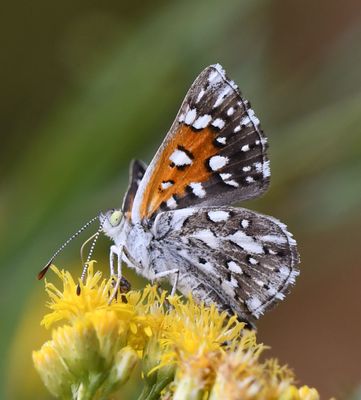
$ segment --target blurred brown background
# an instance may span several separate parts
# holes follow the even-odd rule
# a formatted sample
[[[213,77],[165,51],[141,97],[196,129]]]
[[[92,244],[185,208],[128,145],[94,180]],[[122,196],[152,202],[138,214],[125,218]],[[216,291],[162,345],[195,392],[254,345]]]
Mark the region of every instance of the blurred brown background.
[[[143,1],[71,1],[53,2],[36,0],[31,2],[2,2],[0,16],[1,155],[0,160],[0,262],[1,268],[0,399],[50,399],[32,367],[31,354],[50,334],[38,325],[44,310],[43,285],[36,280],[36,274],[55,248],[98,211],[120,205],[127,181],[127,166],[134,156],[148,162],[167,130],[191,82],[205,66],[219,61],[251,101],[269,138],[272,175],[271,189],[261,200],[249,202],[246,206],[277,217],[288,224],[298,241],[302,259],[301,274],[291,295],[273,311],[264,316],[258,325],[259,339],[273,348],[269,352],[294,369],[299,381],[318,388],[323,398],[356,399],[361,397],[358,386],[361,382],[361,289],[360,240],[361,208],[361,2],[354,0],[289,1],[230,0],[223,2],[210,0],[171,2],[165,0]],[[79,250],[82,240],[72,243],[57,261],[57,265],[80,273]],[[106,264],[109,241],[101,239],[95,257]],[[128,398],[132,398],[134,382],[128,384]],[[143,284],[128,271],[134,286]]]

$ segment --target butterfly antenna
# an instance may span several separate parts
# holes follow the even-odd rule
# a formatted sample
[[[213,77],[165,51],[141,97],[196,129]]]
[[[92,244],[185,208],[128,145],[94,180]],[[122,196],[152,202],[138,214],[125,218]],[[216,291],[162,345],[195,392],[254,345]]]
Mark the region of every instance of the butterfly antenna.
[[[100,225],[97,232],[85,241],[81,247],[80,252],[83,268],[81,276],[81,280],[84,284],[85,283],[85,279],[88,269],[89,263],[91,259],[95,246],[101,232],[102,232],[103,228],[103,224],[105,220],[105,216],[104,216],[101,221]],[[91,246],[86,260],[84,263],[84,256],[83,258],[84,249],[87,243],[88,243],[92,240]],[[78,295],[79,296],[81,292],[81,288],[79,282],[76,289],[77,296]]]
[[[94,234],[85,241],[82,245],[80,251],[81,259],[83,267],[82,273],[81,276],[81,280],[84,284],[85,282],[86,274],[87,274],[89,263],[91,259],[96,243],[102,230],[102,225],[101,225],[96,233]],[[86,260],[84,263],[84,257],[83,255],[85,246],[91,241],[92,241],[88,255]],[[81,292],[81,288],[79,282],[76,289],[77,296],[78,294],[79,296]]]
[[[74,239],[100,217],[96,216],[90,220],[76,232],[68,239],[64,242],[61,246],[53,255],[48,262],[38,274],[38,279],[41,280],[45,275],[54,260],[61,251]]]

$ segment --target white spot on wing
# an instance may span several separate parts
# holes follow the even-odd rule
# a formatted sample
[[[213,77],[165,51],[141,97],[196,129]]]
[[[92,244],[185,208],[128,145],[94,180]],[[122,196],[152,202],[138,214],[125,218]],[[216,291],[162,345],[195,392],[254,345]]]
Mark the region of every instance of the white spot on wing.
[[[251,170],[251,166],[246,166],[241,169],[245,172],[249,172]]]
[[[255,259],[251,257],[249,259],[250,264],[255,265],[259,264],[257,263],[259,262]]]
[[[268,294],[272,296],[276,295],[277,294],[277,290],[273,287],[269,287],[269,289],[267,291]]]
[[[238,287],[238,281],[232,276],[231,275],[231,279],[229,283],[231,286],[235,288]]]
[[[250,148],[248,144],[243,146],[242,145],[241,151],[246,152],[250,150]]]
[[[299,275],[299,271],[294,270],[292,271],[291,272],[288,280],[290,283],[294,283],[295,282],[295,278]]]
[[[235,107],[230,107],[227,111],[227,115],[229,116],[233,115],[234,111],[235,111],[234,108]]]
[[[248,115],[244,116],[240,122],[240,125],[247,125],[251,123],[252,123],[256,126],[258,125],[260,121],[259,120],[255,115],[254,111],[252,109],[248,109],[247,112]]]
[[[229,179],[232,175],[229,173],[221,173],[219,174],[222,180],[224,180],[224,181]]]
[[[269,242],[279,244],[283,244],[287,242],[287,238],[283,236],[276,235],[272,235],[271,234],[267,235],[259,236],[259,239],[265,242]]]
[[[173,196],[172,196],[167,200],[166,204],[168,208],[173,209],[177,206],[177,203]]]
[[[173,183],[169,181],[164,181],[166,182],[162,182],[161,185],[161,189],[164,190],[168,189],[169,187],[173,186]]]
[[[234,129],[234,133],[236,133],[240,131],[241,129],[241,127],[240,126],[236,126]]]
[[[197,113],[195,108],[190,110],[189,110],[185,116],[184,122],[188,125],[191,125],[194,121],[196,119]]]
[[[265,178],[266,176],[266,178],[270,176],[270,161],[268,160],[263,163],[263,174]]]
[[[241,222],[242,227],[245,229],[249,226],[249,221],[245,219],[244,218]]]
[[[281,266],[279,269],[281,275],[285,277],[288,277],[290,273],[290,269],[289,268],[285,266]]]
[[[239,187],[239,184],[234,180],[226,180],[228,181],[224,181],[227,185],[235,187]]]
[[[263,170],[263,168],[262,163],[258,162],[256,163],[254,163],[255,170],[258,172],[262,172]]]
[[[220,118],[218,118],[214,120],[211,125],[217,128],[222,129],[225,125],[225,121]]]
[[[219,137],[215,140],[221,144],[225,145],[226,143],[226,137]]]
[[[192,165],[192,161],[191,159],[184,151],[177,149],[176,148],[169,158],[176,166]]]
[[[208,246],[214,249],[218,249],[219,247],[219,240],[215,236],[212,231],[208,229],[204,229],[196,232],[191,235],[191,237],[198,239],[205,243]]]
[[[198,103],[201,99],[205,93],[205,91],[203,88],[199,93],[196,100],[196,103]]]
[[[211,221],[216,222],[227,221],[230,215],[229,212],[220,210],[216,210],[218,211],[210,211],[208,212],[208,216]]]
[[[252,313],[258,318],[262,312],[257,310],[262,306],[262,304],[261,300],[257,297],[255,296],[253,296],[246,300],[246,302],[247,306]]]
[[[232,175],[229,173],[221,173],[219,174],[221,178],[226,184],[232,186],[237,187],[240,185],[234,180],[229,180],[229,177],[230,179]]]
[[[229,261],[227,264],[230,271],[235,273],[238,274],[243,274],[243,270],[242,269],[238,264],[233,261]]]
[[[245,250],[246,252],[254,254],[263,254],[264,252],[262,245],[258,243],[251,237],[240,231],[238,231],[232,235],[225,237]]]
[[[193,182],[188,185],[192,188],[193,194],[200,198],[201,198],[205,197],[206,193],[201,183]]]
[[[234,288],[232,287],[228,281],[223,281],[221,285],[221,286],[225,293],[229,295],[230,297],[234,298],[235,294]]]
[[[222,74],[220,74],[218,68],[216,68],[216,70],[211,72],[208,78],[208,80],[211,85],[215,85],[216,83],[220,82],[222,78]]]
[[[229,160],[227,157],[217,155],[212,157],[211,157],[209,161],[209,165],[212,170],[212,171],[216,171],[222,168],[227,164]]]
[[[230,86],[226,86],[222,92],[221,92],[216,100],[216,101],[213,106],[213,108],[215,108],[222,104],[228,94],[231,92],[232,88]]]
[[[248,183],[253,183],[254,182],[254,178],[250,176],[248,176],[247,175],[246,180]]]
[[[238,91],[238,87],[236,83],[232,80],[228,80],[228,83],[231,85],[234,90]]]
[[[211,263],[207,262],[205,264],[199,263],[200,268],[206,271],[207,272],[217,275],[216,272],[216,271]]]
[[[212,119],[212,118],[210,115],[206,114],[204,115],[199,117],[194,121],[193,126],[196,129],[202,129],[207,127],[209,123]]]

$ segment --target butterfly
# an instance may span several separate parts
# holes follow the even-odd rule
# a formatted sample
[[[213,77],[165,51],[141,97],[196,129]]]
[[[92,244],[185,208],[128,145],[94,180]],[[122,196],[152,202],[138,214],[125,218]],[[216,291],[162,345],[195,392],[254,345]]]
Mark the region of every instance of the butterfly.
[[[178,290],[185,295],[192,294],[193,298],[208,305],[212,303],[252,325],[263,313],[285,297],[299,272],[298,268],[299,258],[295,241],[285,225],[276,219],[244,208],[232,207],[234,203],[258,197],[268,189],[270,178],[270,167],[267,155],[267,139],[260,127],[260,123],[248,100],[243,97],[236,84],[228,79],[223,68],[218,64],[205,68],[192,84],[166,137],[148,166],[140,161],[133,161],[130,167],[130,182],[121,209],[112,209],[100,215],[101,228],[114,242],[110,249],[110,263],[111,273],[115,273],[114,260],[117,259],[117,276],[119,285],[122,275],[122,262],[152,282],[165,278],[172,286],[172,295]]]

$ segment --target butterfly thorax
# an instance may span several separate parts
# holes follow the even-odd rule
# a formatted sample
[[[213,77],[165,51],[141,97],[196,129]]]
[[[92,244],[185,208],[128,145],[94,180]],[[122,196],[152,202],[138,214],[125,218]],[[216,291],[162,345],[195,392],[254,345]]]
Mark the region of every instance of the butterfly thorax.
[[[125,253],[132,265],[135,269],[137,273],[150,280],[154,280],[154,272],[151,267],[150,258],[150,248],[153,237],[152,233],[148,230],[141,224],[132,224],[127,221],[126,220],[124,228],[124,232],[126,233],[126,240],[124,244],[124,249]]]

